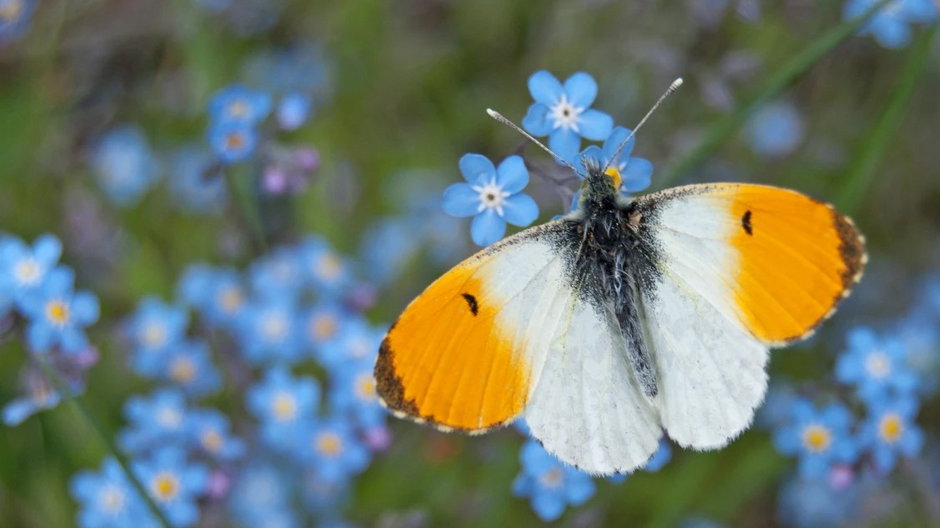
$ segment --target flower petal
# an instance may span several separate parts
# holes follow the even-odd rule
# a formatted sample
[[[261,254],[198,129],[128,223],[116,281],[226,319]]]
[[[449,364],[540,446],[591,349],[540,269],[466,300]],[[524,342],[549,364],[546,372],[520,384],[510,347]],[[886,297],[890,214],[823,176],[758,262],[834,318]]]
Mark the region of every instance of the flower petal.
[[[576,160],[580,145],[580,139],[577,134],[567,129],[560,128],[553,131],[549,137],[549,148],[562,159],[573,164]]]
[[[611,159],[615,151],[626,138],[630,136],[631,130],[623,127],[617,126],[610,134],[605,141],[603,147],[603,151],[606,159]],[[621,160],[625,160],[629,158],[635,145],[636,138],[633,136],[628,144],[623,147],[620,151],[619,156],[617,161]]]
[[[527,194],[521,193],[508,197],[503,204],[503,217],[505,221],[511,224],[522,227],[530,225],[538,217],[539,211],[537,203]]]
[[[496,170],[496,184],[502,187],[503,191],[513,194],[517,193],[526,187],[529,181],[529,177],[528,172],[522,157],[516,155],[512,155],[503,160]]]
[[[493,164],[487,157],[480,154],[473,153],[469,153],[462,156],[459,161],[460,170],[465,179],[472,184],[475,183],[483,176],[488,180],[494,177],[496,169]]]
[[[608,114],[592,109],[588,109],[581,114],[578,120],[578,125],[581,136],[587,139],[598,141],[604,140],[611,134],[613,126],[613,120]]]
[[[578,176],[583,179],[587,172],[586,162],[591,161],[599,166],[603,166],[606,162],[606,157],[600,148],[595,145],[590,145],[582,151],[573,165],[578,169]]]
[[[621,174],[622,180],[622,188],[628,192],[636,192],[647,188],[650,184],[653,171],[653,164],[644,158],[630,158],[626,168]]]
[[[75,294],[72,302],[72,306],[75,313],[75,317],[78,322],[83,325],[88,325],[97,321],[99,317],[99,304],[97,299],[93,294],[83,291]]]
[[[445,212],[453,216],[460,217],[465,217],[472,216],[478,213],[480,204],[479,194],[471,188],[470,184],[462,183],[458,183],[450,186],[444,191],[442,207]]]
[[[557,101],[564,94],[564,90],[561,84],[556,77],[546,70],[540,70],[531,75],[528,81],[528,86],[530,93],[535,101],[546,105],[550,105]]]
[[[52,266],[57,261],[61,255],[62,246],[59,240],[53,235],[46,234],[38,238],[34,243],[35,257],[44,264]]]
[[[583,108],[589,108],[595,99],[597,94],[597,85],[592,76],[584,72],[577,72],[569,77],[564,84],[564,89],[569,101],[576,107]]]
[[[525,117],[523,118],[522,125],[524,129],[534,136],[546,136],[552,131],[552,123],[548,116],[549,109],[546,105],[539,103],[535,103],[530,106]]]
[[[493,209],[487,209],[474,217],[471,226],[471,236],[474,242],[480,246],[487,246],[497,241],[502,238],[505,232],[506,223]]]

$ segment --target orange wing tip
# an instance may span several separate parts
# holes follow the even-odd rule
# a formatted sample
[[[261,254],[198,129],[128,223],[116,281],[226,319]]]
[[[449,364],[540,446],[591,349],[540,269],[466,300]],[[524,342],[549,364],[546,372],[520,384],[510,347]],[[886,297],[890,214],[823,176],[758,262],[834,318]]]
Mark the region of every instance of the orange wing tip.
[[[821,317],[804,333],[780,340],[770,341],[768,345],[774,347],[786,346],[812,337],[821,325],[835,314],[841,302],[850,296],[855,285],[859,283],[864,274],[864,270],[869,260],[868,254],[866,250],[866,240],[864,236],[858,229],[854,221],[850,217],[843,215],[831,204],[823,202],[832,214],[833,224],[840,240],[839,254],[847,269],[841,275],[842,287],[839,297],[835,299],[829,310]]]
[[[451,433],[458,432],[474,436],[481,435],[506,426],[515,419],[488,425],[480,428],[468,428],[446,425],[439,422],[430,416],[422,416],[414,401],[406,400],[404,396],[405,391],[400,378],[395,371],[393,363],[393,352],[389,345],[387,337],[382,342],[374,370],[374,375],[379,403],[397,418],[407,420],[420,425],[428,425],[443,433]]]

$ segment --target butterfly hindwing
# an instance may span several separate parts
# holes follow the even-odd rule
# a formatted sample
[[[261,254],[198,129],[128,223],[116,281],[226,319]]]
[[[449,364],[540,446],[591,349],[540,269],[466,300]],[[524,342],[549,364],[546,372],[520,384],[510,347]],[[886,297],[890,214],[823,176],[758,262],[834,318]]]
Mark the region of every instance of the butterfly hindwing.
[[[850,221],[830,206],[793,191],[768,186],[745,184],[713,184],[682,187],[642,197],[637,207],[645,217],[647,243],[656,250],[659,280],[642,298],[646,325],[662,389],[656,400],[665,430],[680,444],[702,449],[722,446],[748,426],[766,390],[765,366],[769,348],[804,338],[830,314],[860,276],[865,260],[863,240]]]
[[[524,415],[531,432],[549,452],[564,461],[592,474],[607,474],[631,471],[644,464],[657,449],[662,432],[656,410],[644,395],[628,361],[625,341],[619,330],[611,307],[575,296],[566,310],[568,322],[553,339],[537,386]]]

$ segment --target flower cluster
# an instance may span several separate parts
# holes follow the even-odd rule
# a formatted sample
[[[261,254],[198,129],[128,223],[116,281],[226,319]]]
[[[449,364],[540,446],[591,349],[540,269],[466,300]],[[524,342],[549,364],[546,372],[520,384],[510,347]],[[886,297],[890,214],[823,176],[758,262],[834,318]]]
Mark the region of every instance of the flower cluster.
[[[313,46],[250,59],[245,76],[259,89],[253,89],[237,82],[216,92],[208,104],[207,145],[193,143],[158,151],[152,147],[144,130],[135,124],[122,124],[105,131],[92,145],[88,153],[89,165],[104,196],[119,208],[137,205],[148,191],[165,175],[168,189],[174,204],[194,213],[218,213],[226,202],[228,189],[224,178],[233,165],[260,158],[264,162],[257,177],[257,185],[268,195],[296,194],[304,190],[320,164],[319,152],[312,147],[285,145],[273,139],[277,133],[287,134],[305,124],[311,116],[314,95],[323,91],[325,66]],[[292,68],[305,68],[309,71],[302,75],[291,72]]]
[[[193,526],[205,509],[228,508],[242,526],[257,526],[281,518],[284,526],[305,526],[304,516],[291,506],[298,501],[319,505],[314,509],[333,516],[352,479],[367,467],[374,451],[387,447],[386,415],[377,399],[371,370],[385,329],[369,324],[362,315],[364,305],[350,264],[321,239],[310,237],[295,245],[280,247],[256,260],[245,273],[201,265],[191,266],[180,279],[175,300],[168,303],[153,297],[144,298],[123,326],[132,371],[159,384],[151,395],[130,397],[123,411],[128,424],[118,435],[119,445],[132,455],[134,472],[174,526]],[[73,481],[73,494],[82,504],[80,519],[110,519],[111,526],[153,521],[129,483],[113,469],[114,461],[106,460],[100,472],[82,473]],[[243,412],[213,408],[205,402],[220,391],[223,376],[233,394],[244,394]],[[300,372],[300,365],[317,365],[323,376]],[[83,527],[110,526],[96,521],[81,522]],[[258,481],[261,475],[273,475],[267,483]]]
[[[631,129],[615,127],[610,116],[590,107],[597,95],[597,85],[592,76],[584,72],[575,73],[563,83],[545,70],[534,73],[529,79],[529,90],[534,100],[522,122],[525,129],[535,136],[549,136],[549,146],[561,161],[575,166],[579,178],[584,179],[588,162],[617,169],[621,176],[620,191],[625,195],[645,189],[650,185],[653,167],[648,160],[631,156],[635,143]],[[521,192],[528,185],[529,173],[524,160],[518,155],[509,156],[496,166],[483,155],[470,153],[463,156],[458,163],[466,183],[453,184],[445,190],[442,206],[448,214],[458,217],[472,217],[471,236],[476,245],[487,246],[504,237],[507,223],[523,227],[530,225],[539,216],[538,206],[532,198]],[[602,141],[604,146],[591,145],[580,151],[581,137],[589,140]],[[580,195],[580,191],[574,194],[572,209],[577,209]]]
[[[83,372],[97,361],[97,353],[90,344],[85,332],[87,327],[97,321],[99,314],[98,299],[86,291],[74,291],[74,270],[59,264],[62,248],[59,239],[49,234],[38,237],[31,246],[17,238],[0,236],[0,322],[0,332],[14,331],[21,326],[33,363],[25,369],[22,378],[25,395],[6,404],[3,410],[3,421],[8,425],[18,424],[36,411],[55,406],[62,397],[42,370],[43,364],[64,378],[72,392],[80,392],[83,387]]]
[[[847,523],[859,494],[865,489],[865,482],[886,477],[897,467],[899,459],[916,457],[924,446],[925,434],[915,421],[920,399],[936,389],[938,350],[940,346],[940,306],[935,305],[938,294],[925,287],[926,294],[908,316],[884,331],[878,332],[867,326],[852,327],[847,334],[847,345],[835,363],[835,379],[844,389],[843,393],[810,398],[776,388],[762,411],[764,422],[774,428],[774,444],[781,453],[797,457],[799,462],[799,476],[785,488],[781,500],[781,516],[785,523],[802,526]],[[799,515],[794,514],[793,502],[812,501],[812,505],[805,506]],[[816,404],[813,400],[825,400],[825,404]],[[860,419],[854,409],[859,409],[863,415]]]

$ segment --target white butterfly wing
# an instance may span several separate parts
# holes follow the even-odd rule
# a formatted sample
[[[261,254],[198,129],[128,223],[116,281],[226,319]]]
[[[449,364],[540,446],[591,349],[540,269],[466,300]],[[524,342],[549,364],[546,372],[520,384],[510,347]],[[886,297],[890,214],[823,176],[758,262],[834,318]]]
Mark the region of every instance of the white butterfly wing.
[[[523,415],[532,433],[550,453],[584,471],[595,474],[607,474],[630,471],[644,464],[656,450],[662,433],[656,410],[643,394],[627,360],[626,345],[610,309],[585,302],[575,296],[568,305],[565,323],[557,327],[535,390]]]
[[[668,435],[682,445],[699,449],[722,447],[748,427],[764,396],[767,384],[768,347],[802,339],[829,315],[859,277],[865,260],[862,239],[850,222],[829,206],[792,191],[767,186],[743,184],[690,185],[640,198],[640,207],[648,216],[649,247],[655,248],[658,277],[655,286],[641,296],[648,343],[655,361],[659,386],[655,402]]]

